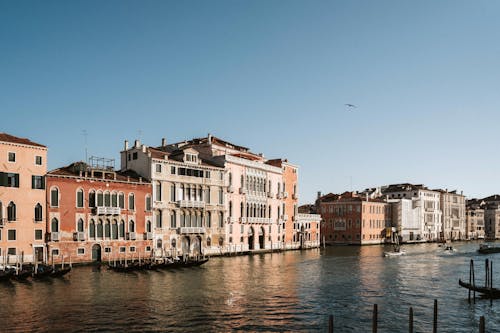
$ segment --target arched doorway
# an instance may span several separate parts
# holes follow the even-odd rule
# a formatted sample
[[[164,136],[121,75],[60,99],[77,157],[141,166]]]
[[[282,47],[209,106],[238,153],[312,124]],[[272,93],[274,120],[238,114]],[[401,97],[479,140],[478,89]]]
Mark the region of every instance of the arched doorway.
[[[197,256],[202,254],[201,247],[201,238],[202,237],[198,236],[193,240],[193,246],[192,251],[193,255]]]
[[[182,254],[185,255],[189,255],[190,251],[190,241],[189,237],[183,237],[181,242]]]
[[[262,226],[259,230],[259,248],[261,249],[265,249],[265,232],[263,227]]]
[[[94,244],[92,247],[92,261],[97,262],[101,262],[101,246],[98,244]]]
[[[254,231],[253,227],[251,227],[248,232],[248,242],[249,250],[254,250]]]

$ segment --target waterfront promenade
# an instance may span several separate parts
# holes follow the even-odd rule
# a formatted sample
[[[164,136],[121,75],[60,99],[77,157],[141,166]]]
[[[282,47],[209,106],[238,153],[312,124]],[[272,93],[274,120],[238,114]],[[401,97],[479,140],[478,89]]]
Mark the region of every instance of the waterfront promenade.
[[[478,242],[453,243],[457,250],[453,255],[444,254],[436,243],[406,245],[407,255],[395,258],[383,258],[384,246],[357,247],[349,246],[221,258],[214,258],[200,268],[127,274],[121,274],[91,266],[75,267],[67,278],[0,285],[0,316],[4,322],[2,331],[109,331],[226,332],[233,331],[326,332],[329,314],[335,315],[335,332],[371,332],[372,304],[378,304],[378,332],[407,332],[409,306],[414,307],[414,332],[432,332],[433,300],[439,299],[438,332],[476,332],[480,316],[485,315],[488,332],[500,329],[495,319],[500,303],[479,300],[470,306],[467,301],[467,291],[458,286],[458,278],[468,278],[469,260],[473,258],[478,262],[487,258],[476,253]],[[495,269],[500,266],[500,256],[491,255]],[[494,278],[494,287],[499,282]]]

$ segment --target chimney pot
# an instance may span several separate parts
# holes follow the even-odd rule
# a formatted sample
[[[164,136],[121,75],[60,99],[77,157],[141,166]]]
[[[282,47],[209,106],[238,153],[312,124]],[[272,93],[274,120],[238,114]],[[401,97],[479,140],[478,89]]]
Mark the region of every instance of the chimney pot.
[[[167,144],[166,138],[162,138],[162,147],[165,147]]]
[[[129,144],[128,140],[125,140],[124,143],[124,150],[128,150],[129,146]]]
[[[139,148],[140,146],[140,141],[139,140],[135,140],[134,146],[135,148]]]

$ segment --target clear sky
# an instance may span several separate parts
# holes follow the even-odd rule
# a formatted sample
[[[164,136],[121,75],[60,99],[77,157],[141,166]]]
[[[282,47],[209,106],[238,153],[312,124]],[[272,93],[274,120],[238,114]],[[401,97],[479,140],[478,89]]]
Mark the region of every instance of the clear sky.
[[[49,146],[49,170],[85,158],[85,129],[89,155],[119,159],[124,140],[140,139],[147,145],[160,145],[162,136],[171,142],[212,134],[271,158],[283,157],[300,167],[300,203],[313,202],[317,192],[339,192],[402,182],[423,183],[432,188],[457,189],[469,197],[478,197],[500,192],[499,174],[500,100],[500,1],[401,1],[296,1],[258,0],[204,1],[0,1],[0,93],[1,131],[33,140]],[[346,103],[356,104],[357,108],[347,108]]]

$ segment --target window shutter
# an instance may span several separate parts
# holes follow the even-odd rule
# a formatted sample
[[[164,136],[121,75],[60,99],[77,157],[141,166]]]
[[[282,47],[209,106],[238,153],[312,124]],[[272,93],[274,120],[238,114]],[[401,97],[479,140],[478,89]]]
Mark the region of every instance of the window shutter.
[[[44,189],[45,189],[45,178],[43,175],[41,178],[41,188]]]
[[[7,186],[7,174],[4,172],[0,172],[0,186]]]
[[[35,181],[35,176],[32,175],[32,189],[35,189],[36,184]]]
[[[13,186],[18,187],[19,187],[19,174],[15,174],[15,185]]]

